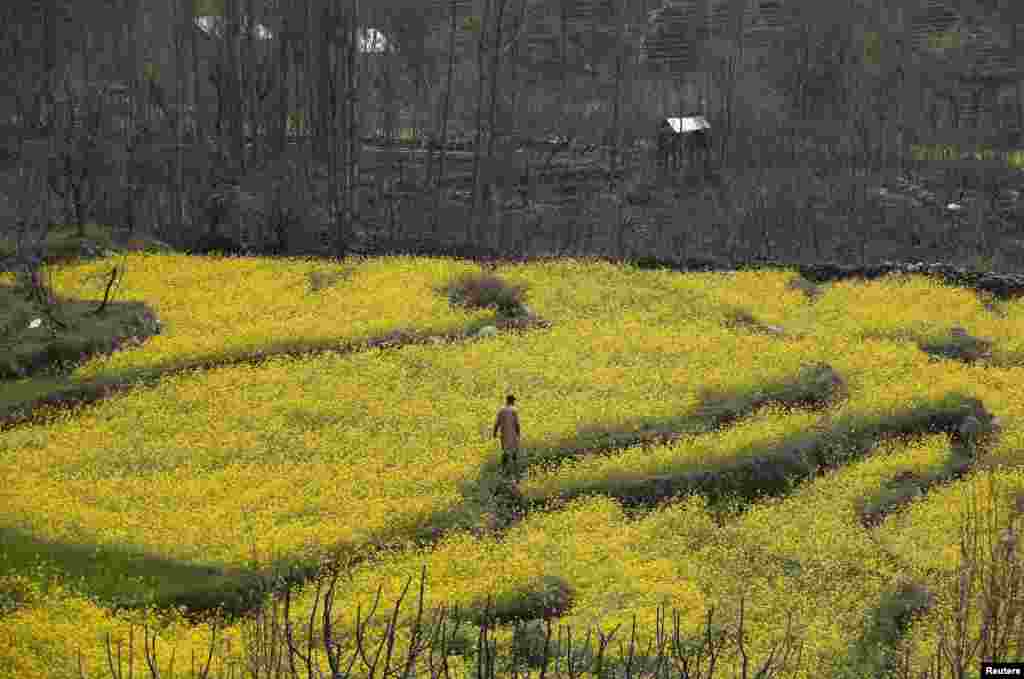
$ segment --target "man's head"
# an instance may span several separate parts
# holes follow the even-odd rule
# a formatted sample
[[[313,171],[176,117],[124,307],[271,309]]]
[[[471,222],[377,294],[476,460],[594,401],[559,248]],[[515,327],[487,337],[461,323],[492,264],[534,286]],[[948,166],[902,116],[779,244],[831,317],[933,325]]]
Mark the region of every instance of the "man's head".
[[[508,406],[513,406],[515,402],[515,396],[513,395],[507,395],[506,400],[507,407]]]

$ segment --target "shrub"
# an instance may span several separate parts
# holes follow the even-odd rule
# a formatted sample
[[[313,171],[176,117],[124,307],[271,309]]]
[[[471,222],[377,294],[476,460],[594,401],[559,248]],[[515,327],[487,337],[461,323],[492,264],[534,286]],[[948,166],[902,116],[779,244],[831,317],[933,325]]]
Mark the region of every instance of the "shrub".
[[[538,669],[543,667],[545,662],[545,648],[547,633],[547,624],[536,620],[515,627],[513,634],[511,658],[513,665],[505,669],[511,670],[522,664],[529,668]],[[561,633],[557,624],[552,623],[551,636],[547,650],[547,663],[566,662],[569,648],[561,639],[568,641],[568,636]],[[593,667],[596,657],[593,644],[581,642],[572,644],[571,656],[575,665],[585,667]]]
[[[472,656],[475,652],[479,632],[474,633],[469,628],[462,626],[458,626],[446,640],[446,649],[447,654],[455,656]]]
[[[457,304],[472,308],[495,308],[501,314],[510,316],[519,313],[522,308],[522,296],[525,291],[525,286],[512,286],[497,276],[486,274],[469,274],[461,277],[449,285],[447,293],[453,304]]]
[[[532,621],[524,625],[515,627],[512,645],[513,658],[531,668],[539,668],[543,666],[545,645],[547,636],[545,625],[539,621]],[[553,630],[552,637],[548,642],[548,658],[551,659],[554,655],[559,642],[557,631]]]
[[[489,613],[492,624],[506,624],[516,622],[559,617],[569,610],[573,599],[572,585],[562,578],[554,576],[544,576],[538,581],[525,586],[519,590],[501,594],[492,600]],[[471,606],[471,619],[476,625],[484,624],[486,601],[480,601]]]

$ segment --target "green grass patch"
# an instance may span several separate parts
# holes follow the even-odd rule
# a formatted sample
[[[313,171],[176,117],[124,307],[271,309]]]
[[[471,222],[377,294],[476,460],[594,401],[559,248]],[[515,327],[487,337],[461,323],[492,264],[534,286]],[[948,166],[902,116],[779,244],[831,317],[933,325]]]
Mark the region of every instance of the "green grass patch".
[[[919,161],[980,160],[992,160],[1001,159],[1005,161],[1009,167],[1017,169],[1024,168],[1024,149],[1017,149],[1006,151],[1000,151],[984,146],[980,146],[973,150],[961,150],[959,146],[935,144],[929,145],[919,145],[915,144],[911,148],[912,159]]]
[[[94,355],[114,351],[130,340],[140,342],[158,332],[159,327],[151,311],[139,302],[111,302],[100,316],[94,313],[98,306],[96,302],[65,300],[59,302],[58,318],[68,327],[61,328],[50,321],[37,305],[28,302],[10,286],[0,284],[0,303],[3,307],[0,317],[0,379],[12,380],[28,377],[57,377],[69,374],[74,367]]]

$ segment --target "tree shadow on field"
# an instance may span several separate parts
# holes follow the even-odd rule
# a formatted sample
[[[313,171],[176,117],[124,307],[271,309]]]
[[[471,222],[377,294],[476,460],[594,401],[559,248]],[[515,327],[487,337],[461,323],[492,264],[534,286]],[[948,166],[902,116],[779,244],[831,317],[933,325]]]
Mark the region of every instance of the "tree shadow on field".
[[[0,540],[5,545],[4,574],[33,571],[36,564],[41,564],[44,570],[52,570],[65,574],[68,586],[75,590],[78,579],[88,583],[88,590],[80,593],[108,603],[114,609],[133,608],[151,600],[157,583],[162,596],[168,603],[176,598],[175,594],[194,602],[205,595],[208,602],[221,601],[228,610],[244,608],[245,594],[236,583],[258,574],[246,569],[227,569],[218,565],[189,562],[155,555],[139,549],[107,546],[97,549],[95,544],[47,540],[20,529],[0,526]],[[226,588],[237,590],[234,597],[227,595]]]

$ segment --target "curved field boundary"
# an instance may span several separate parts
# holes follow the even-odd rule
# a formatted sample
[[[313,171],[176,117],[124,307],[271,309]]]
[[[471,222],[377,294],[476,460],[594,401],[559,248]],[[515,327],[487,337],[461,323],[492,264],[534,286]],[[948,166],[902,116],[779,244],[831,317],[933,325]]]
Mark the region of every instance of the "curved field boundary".
[[[933,482],[947,481],[966,472],[991,442],[1000,428],[998,418],[991,418],[979,400],[951,393],[939,403],[908,410],[885,419],[858,423],[847,417],[815,434],[766,448],[751,459],[733,466],[681,475],[651,477],[622,492],[622,486],[595,489],[600,494],[615,497],[634,510],[634,516],[690,494],[700,494],[713,499],[730,500],[725,508],[729,517],[764,495],[780,496],[788,494],[798,482],[813,478],[866,455],[880,439],[946,431],[951,435],[951,464],[932,476]],[[901,581],[884,593],[875,608],[869,611],[863,629],[851,643],[845,657],[835,660],[835,676],[866,676],[847,673],[852,667],[878,677],[892,668],[892,650],[906,632],[911,618],[929,608],[935,600],[926,587],[911,581]],[[526,502],[512,487],[504,493],[504,504],[519,518],[539,509],[539,502]],[[543,498],[543,504],[560,505],[572,497],[593,492],[590,488],[585,492],[559,494],[554,498]],[[778,556],[785,570],[802,570],[801,562]],[[571,587],[568,594],[560,603],[559,614],[564,614],[572,606]],[[611,446],[605,446],[600,453],[612,452]],[[897,510],[899,506],[889,505],[887,511]],[[497,622],[508,622],[507,614]]]
[[[407,345],[474,340],[475,326],[455,333],[432,333],[406,329],[398,329],[378,337],[342,345],[333,344],[328,346],[254,354],[225,360],[221,359],[202,360],[171,370],[150,369],[137,371],[130,377],[99,379],[59,390],[29,403],[0,413],[0,432],[20,425],[45,424],[52,421],[57,415],[56,411],[75,410],[122,392],[139,387],[155,386],[163,377],[201,371],[238,366],[258,366],[271,358],[302,358],[329,353],[341,355],[375,349],[397,349]],[[520,331],[535,328],[541,329],[551,327],[550,322],[538,318],[533,324],[517,327]],[[500,327],[507,324],[499,317],[490,323]]]
[[[832,469],[866,454],[879,438],[937,431],[959,432],[964,422],[971,418],[987,418],[987,413],[977,400],[952,393],[939,403],[910,410],[887,419],[851,426],[848,419],[838,422],[816,438],[823,456],[802,478],[808,479],[827,469]],[[897,642],[911,613],[921,610],[930,601],[927,591],[913,583],[905,583],[885,595],[870,615],[869,624],[861,636],[850,645],[849,660],[881,667],[887,657],[885,650]],[[536,582],[499,595],[493,618],[498,625],[539,619],[544,615],[562,615],[572,608],[574,593],[570,584],[562,582]],[[793,466],[784,465],[773,471],[771,479],[781,479],[783,483],[774,488],[765,485],[761,477],[744,478],[730,469],[700,473],[700,478],[713,482],[702,487],[697,484],[680,491],[717,495],[721,497],[740,497],[749,503],[766,494],[781,495],[790,491],[798,474],[792,474]],[[496,538],[534,511],[544,511],[562,504],[564,497],[545,498],[544,507],[526,502],[510,477],[500,478],[494,490],[492,509],[499,513],[502,521],[490,535]],[[663,498],[657,489],[642,500],[653,500],[645,510],[674,498],[675,494]],[[741,408],[728,414],[718,413],[708,421],[734,421]],[[469,607],[471,619],[478,619],[484,602],[476,602]],[[536,602],[552,591],[556,594],[544,607]],[[605,454],[623,446],[606,445],[599,450]],[[758,462],[768,465],[778,461],[767,455]],[[849,449],[850,443],[866,441],[860,448]],[[797,561],[787,566],[797,569],[803,567]],[[422,545],[429,545],[430,539],[424,535]],[[489,471],[481,469],[481,480]],[[581,454],[588,454],[593,449],[583,449]],[[954,433],[954,439],[959,440],[959,433]]]
[[[398,349],[409,345],[472,341],[481,322],[477,321],[466,329],[449,333],[434,333],[405,329],[398,329],[381,336],[344,345],[242,356],[225,361],[218,359],[202,361],[172,370],[145,370],[130,378],[97,380],[52,393],[29,404],[0,414],[0,432],[19,426],[44,425],[70,412],[74,414],[111,396],[136,388],[153,387],[166,376],[241,365],[258,366],[268,359],[279,357],[301,358],[325,353],[346,354],[375,349]],[[228,618],[254,611],[268,591],[304,583],[321,571],[320,561],[293,561],[258,570],[243,567],[228,569],[172,560],[159,556],[133,551],[125,554],[122,563],[129,572],[133,562],[144,561],[150,569],[157,565],[171,580],[188,572],[199,572],[210,578],[210,586],[202,591],[194,590],[156,602],[159,608],[184,607],[193,621],[199,622],[220,606],[225,606]],[[379,551],[404,547],[406,542],[391,540],[359,545],[340,545],[330,551],[330,556],[355,565]],[[418,524],[398,533],[419,546],[433,544],[448,531],[433,527],[452,523],[452,516],[446,512],[428,520],[426,530]],[[493,319],[483,321],[483,325],[494,325],[501,332],[517,334],[552,327],[550,322],[537,316],[508,318],[499,314]],[[42,553],[91,551],[90,546],[37,540],[35,545]],[[111,601],[112,610],[130,609],[140,605],[132,601]],[[273,575],[274,585],[268,586],[268,574],[283,570],[288,571],[284,576]],[[16,528],[1,528],[0,533],[21,534]]]
[[[867,623],[858,638],[852,642],[846,655],[834,664],[833,677],[885,676],[896,670],[895,647],[908,630],[912,618],[928,611],[936,603],[933,593],[920,583],[906,578],[887,590],[867,619]],[[920,474],[908,471],[896,474],[874,494],[864,499],[856,511],[865,531],[871,531],[891,515],[904,509],[910,502],[940,485],[960,479],[975,466],[1000,429],[999,418],[995,418],[985,432],[976,417],[966,416],[951,437],[949,458],[937,469],[930,469]],[[883,558],[906,573],[906,566],[898,556],[885,546],[877,544]]]
[[[764,495],[786,495],[795,483],[826,472],[868,454],[879,439],[945,431],[953,437],[956,463],[951,469],[961,475],[975,458],[975,448],[962,445],[964,423],[973,417],[980,434],[992,432],[997,426],[995,419],[976,398],[951,393],[941,403],[907,410],[883,420],[863,421],[848,418],[815,426],[817,431],[745,453],[744,458],[714,470],[697,470],[674,474],[653,475],[629,482],[617,481],[604,486],[569,489],[553,496],[523,500],[526,511],[550,502],[564,502],[580,496],[597,492],[620,500],[629,509],[647,511],[683,495],[697,493],[716,501],[751,502]],[[818,366],[812,378],[768,386],[757,399],[715,400],[704,404],[674,432],[662,431],[647,434],[609,435],[609,441],[601,445],[574,448],[568,443],[538,456],[531,464],[546,466],[582,455],[608,454],[638,445],[660,445],[674,440],[682,434],[725,426],[769,404],[820,409],[842,395],[842,383],[828,366]]]
[[[495,463],[482,467],[479,479],[460,489],[466,500],[450,510],[439,512],[424,522],[418,522],[396,532],[404,538],[353,545],[337,545],[327,550],[326,556],[353,564],[361,562],[377,552],[400,548],[410,542],[418,547],[428,547],[453,530],[475,530],[479,528],[466,518],[473,515],[472,509],[481,507],[477,498],[483,495],[497,517],[496,530],[504,530],[524,518],[530,509],[512,479],[503,474]],[[745,402],[727,396],[708,395],[687,428],[706,430],[727,425],[778,398],[791,405],[825,403],[843,393],[842,383],[824,366],[811,366],[795,383],[783,382],[768,389],[767,395]],[[160,607],[184,606],[198,619],[221,603],[236,613],[242,614],[257,605],[263,589],[259,582],[261,574],[269,572],[238,568],[226,580],[220,568],[210,570],[210,586],[204,594],[191,591],[158,603]],[[678,436],[679,423],[663,422],[636,437],[612,435],[611,439],[595,444],[592,437],[556,443],[543,458],[546,464],[580,455],[608,453],[635,444],[638,440],[653,444]],[[290,571],[282,581],[293,585],[304,581],[317,572],[318,565],[311,560],[295,561],[280,566]],[[171,563],[164,559],[141,554],[147,562],[156,559],[170,578],[175,570],[206,571],[207,567],[197,564]],[[375,346],[400,347],[413,341],[430,342],[436,337],[403,337],[393,334],[375,342]],[[259,363],[262,357],[253,357],[245,363]],[[127,389],[135,385],[119,385],[114,389]],[[116,607],[131,607],[130,603],[122,602]],[[150,376],[149,382],[156,382],[160,376]],[[125,567],[131,569],[131,560],[125,560]],[[111,391],[92,395],[101,398]],[[73,545],[64,545],[68,549],[79,549]],[[46,545],[40,544],[41,551],[46,551]]]
[[[951,432],[950,456],[940,468],[921,475],[908,471],[896,475],[872,497],[866,499],[858,511],[862,524],[867,528],[875,528],[890,515],[899,511],[918,496],[941,484],[946,484],[962,478],[983,457],[995,441],[1002,427],[1001,419],[997,417],[985,424],[967,415],[955,432]]]
[[[824,409],[846,397],[847,389],[845,382],[830,366],[822,364],[807,364],[791,379],[778,381],[764,386],[753,396],[705,392],[702,401],[691,415],[670,419],[637,418],[634,422],[626,423],[622,433],[595,427],[583,429],[582,435],[555,443],[545,448],[534,448],[532,465],[543,466],[555,465],[576,457],[607,454],[638,445],[646,446],[661,445],[672,442],[684,435],[704,432],[730,425],[764,407],[775,404],[796,408]]]
[[[645,479],[619,492],[599,491],[616,498],[634,510],[647,511],[687,493],[698,493],[716,498],[751,502],[762,496],[787,494],[796,483],[865,455],[878,438],[936,431],[956,432],[968,416],[990,423],[992,419],[977,400],[953,394],[936,405],[897,415],[884,422],[854,423],[842,420],[822,433],[806,436],[754,455],[751,459],[728,468]],[[510,475],[505,475],[494,464],[482,466],[479,480],[461,489],[466,501],[406,530],[407,540],[357,545],[337,545],[325,551],[324,557],[340,560],[351,566],[376,558],[378,551],[415,547],[427,548],[454,530],[481,531],[480,527],[472,524],[466,508],[479,507],[478,497],[481,486],[488,486],[488,507],[499,519],[488,532],[498,536],[534,512],[556,508],[572,497],[572,493],[527,502]],[[781,401],[789,405],[824,404],[842,392],[831,377],[825,381],[820,376],[830,374],[820,365],[814,374],[819,375],[819,391],[784,384],[773,393],[748,402],[715,399],[706,403],[691,423],[700,422],[705,430],[727,425],[771,402]],[[233,609],[241,615],[255,607],[267,590],[260,582],[260,572],[239,572],[240,582],[212,589],[208,594],[211,604],[234,598]],[[594,447],[578,442],[575,449],[563,451],[562,460],[579,455],[608,454],[636,444],[636,437],[622,437],[619,441]],[[315,575],[319,567],[311,561],[280,564],[290,572],[280,583],[298,584]],[[663,431],[647,435],[647,443],[657,444],[674,434]],[[196,602],[193,595],[159,604],[181,606]]]
[[[935,407],[907,412],[883,422],[841,423],[820,433],[790,441],[757,454],[743,463],[723,469],[641,480],[618,497],[628,506],[647,509],[681,494],[696,492],[719,498],[738,497],[751,501],[762,495],[786,493],[795,482],[863,455],[879,437],[939,430],[955,433],[966,418],[972,416],[989,426],[993,419],[976,400],[953,394]],[[752,400],[711,395],[688,421],[649,423],[642,435],[609,433],[604,443],[578,439],[554,445],[539,457],[548,465],[579,455],[609,454],[629,446],[662,444],[680,435],[725,426],[773,401],[796,407],[820,407],[842,396],[842,380],[827,366],[818,366],[811,377],[768,386],[767,393]],[[192,611],[200,616],[228,598],[236,598],[235,613],[254,609],[269,590],[302,582],[319,572],[319,565],[308,562],[284,564],[290,572],[268,587],[264,572],[237,570],[237,582],[208,591],[209,609]],[[167,372],[142,374],[132,383],[96,383],[53,394],[32,405],[30,412],[0,415],[0,430],[22,422],[47,420],[41,409],[82,405],[112,393],[159,380]],[[563,495],[538,502],[526,502],[512,480],[493,468],[483,468],[477,485],[492,484],[491,500],[500,520],[497,531],[504,530],[544,504],[556,505],[567,498]],[[277,355],[304,356],[326,350],[343,353],[374,348],[397,348],[406,344],[466,340],[469,332],[435,335],[398,330],[387,335],[344,347],[295,351]],[[465,512],[446,511],[428,520],[426,528],[410,528],[410,536],[417,545],[429,546],[451,530],[475,528],[465,523]],[[330,550],[329,557],[344,558],[351,565],[372,558],[374,552],[400,546],[380,543],[363,546],[338,546]],[[255,355],[225,363],[212,361],[174,371],[185,372],[237,364],[258,365],[269,356]],[[182,605],[182,601],[160,601],[157,606]]]

